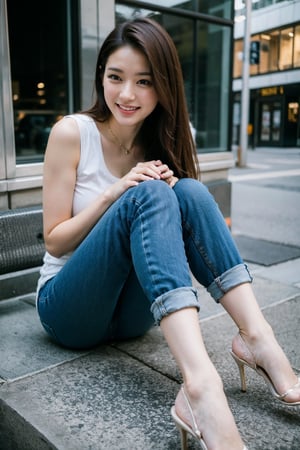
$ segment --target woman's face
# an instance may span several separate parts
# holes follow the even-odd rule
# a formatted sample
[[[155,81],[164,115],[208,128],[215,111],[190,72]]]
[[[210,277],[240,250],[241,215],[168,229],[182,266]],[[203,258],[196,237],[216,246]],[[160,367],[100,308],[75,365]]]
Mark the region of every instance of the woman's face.
[[[129,125],[133,126],[141,124],[151,113],[155,108],[158,102],[157,93],[153,86],[151,72],[149,63],[143,53],[127,45],[120,48],[110,55],[107,61],[103,78],[104,98],[115,120],[121,125]]]

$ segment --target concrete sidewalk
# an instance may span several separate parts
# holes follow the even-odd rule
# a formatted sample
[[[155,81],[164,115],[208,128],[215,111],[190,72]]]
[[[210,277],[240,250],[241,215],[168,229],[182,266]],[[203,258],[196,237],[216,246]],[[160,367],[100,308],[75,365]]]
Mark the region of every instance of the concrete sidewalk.
[[[153,328],[145,337],[125,342],[102,346],[90,352],[77,352],[61,349],[50,342],[39,324],[34,305],[34,294],[0,302],[0,450],[7,450],[151,450],[180,449],[180,438],[169,413],[181,382],[180,375],[158,328]],[[247,369],[248,393],[241,393],[238,370],[228,351],[236,329],[232,322],[219,306],[214,303],[204,289],[196,285],[199,289],[202,307],[200,317],[203,333],[209,353],[224,382],[225,390],[241,433],[249,450],[300,450],[300,407],[290,408],[273,399],[261,378],[253,371]],[[295,259],[268,267],[250,264],[250,268],[255,277],[254,289],[267,318],[272,325],[294,368],[300,373],[300,259]],[[199,449],[198,445],[191,440],[189,449]]]

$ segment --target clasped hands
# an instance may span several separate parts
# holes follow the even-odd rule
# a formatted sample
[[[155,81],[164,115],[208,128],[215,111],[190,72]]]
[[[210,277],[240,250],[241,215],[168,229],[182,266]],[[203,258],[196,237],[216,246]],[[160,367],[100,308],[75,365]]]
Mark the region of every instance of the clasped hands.
[[[128,189],[135,186],[144,181],[153,180],[161,180],[166,182],[170,188],[174,187],[178,180],[173,171],[169,169],[168,165],[164,164],[159,160],[151,160],[153,161],[141,162],[137,163],[128,173],[107,189],[106,194],[113,202],[118,198]]]
[[[161,160],[151,160],[153,161],[142,162],[138,163],[131,171],[137,174],[142,175],[143,181],[147,180],[156,179],[164,181],[172,188],[173,188],[178,180],[177,176],[174,176],[174,172],[169,168],[167,164],[163,164]]]

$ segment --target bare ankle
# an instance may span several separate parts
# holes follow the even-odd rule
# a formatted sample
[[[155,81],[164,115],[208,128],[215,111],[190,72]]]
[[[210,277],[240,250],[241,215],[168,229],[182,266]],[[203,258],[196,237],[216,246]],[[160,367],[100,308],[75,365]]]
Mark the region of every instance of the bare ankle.
[[[246,329],[241,328],[239,331],[240,334],[243,339],[250,344],[254,345],[259,342],[264,341],[267,339],[274,338],[274,333],[272,328],[269,323],[265,321],[261,324],[257,324]]]
[[[189,379],[184,382],[185,390],[188,396],[193,403],[193,399],[197,401],[202,397],[203,393],[207,393],[211,389],[214,393],[215,396],[217,392],[223,392],[223,383],[220,376],[216,370],[211,373],[204,374],[202,373],[200,377]]]

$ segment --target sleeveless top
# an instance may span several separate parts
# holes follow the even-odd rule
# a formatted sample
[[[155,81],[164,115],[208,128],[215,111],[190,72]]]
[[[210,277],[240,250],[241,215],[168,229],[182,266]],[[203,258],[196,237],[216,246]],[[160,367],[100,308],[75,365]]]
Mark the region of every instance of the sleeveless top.
[[[116,182],[118,178],[110,173],[105,163],[104,159],[100,133],[93,119],[86,115],[82,114],[72,114],[64,117],[62,120],[69,120],[70,118],[76,121],[80,134],[80,155],[73,198],[72,215],[74,216],[87,206],[112,184]],[[42,286],[50,279],[56,275],[70,257],[72,252],[66,254],[59,258],[53,256],[46,252],[44,256],[37,287],[37,295]]]

